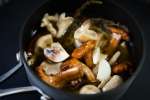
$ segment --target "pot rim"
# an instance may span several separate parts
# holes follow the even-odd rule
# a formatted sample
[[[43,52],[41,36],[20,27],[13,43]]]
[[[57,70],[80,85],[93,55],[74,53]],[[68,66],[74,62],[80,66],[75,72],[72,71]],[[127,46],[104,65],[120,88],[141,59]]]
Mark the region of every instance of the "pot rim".
[[[24,34],[24,29],[29,20],[32,19],[33,14],[37,12],[38,10],[39,9],[43,7],[43,5],[53,0],[48,0],[50,1],[46,1],[39,6],[39,7],[34,10],[33,11],[30,16],[26,19],[20,31],[19,46],[20,56],[21,60],[23,63],[25,68],[29,69],[29,72],[34,76],[35,80],[38,80],[42,86],[45,86],[52,90],[57,91],[55,92],[65,93],[67,95],[85,96],[92,96],[101,95],[99,96],[104,95],[106,95],[115,91],[119,88],[124,87],[128,84],[128,87],[126,87],[126,91],[127,90],[133,81],[134,81],[138,74],[141,70],[142,66],[144,63],[146,55],[147,50],[145,49],[147,48],[146,43],[145,37],[143,32],[144,32],[140,26],[140,24],[135,20],[136,18],[130,13],[132,12],[127,11],[127,9],[121,6],[119,3],[111,1],[112,0],[108,0],[105,2],[109,2],[120,9],[125,12],[125,14],[129,16],[135,24],[138,29],[140,32],[141,38],[142,50],[142,54],[139,64],[138,63],[137,67],[132,76],[121,85],[116,88],[109,91],[104,92],[95,94],[87,94],[89,95],[83,94],[77,94],[69,92],[67,92],[63,90],[55,88],[51,86],[50,86],[40,79],[37,75],[28,65],[24,55],[23,42],[24,35],[23,32]],[[40,88],[39,86],[38,88],[42,90],[41,86]]]

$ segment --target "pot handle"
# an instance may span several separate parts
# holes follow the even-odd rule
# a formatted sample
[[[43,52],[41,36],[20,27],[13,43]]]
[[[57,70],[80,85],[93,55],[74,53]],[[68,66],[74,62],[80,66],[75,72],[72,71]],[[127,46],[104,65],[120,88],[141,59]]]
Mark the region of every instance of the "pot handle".
[[[18,69],[20,69],[23,64],[22,63],[20,59],[20,54],[19,52],[16,54],[16,58],[18,62],[19,63],[7,72],[0,76],[0,83],[4,82],[4,81],[14,74]]]
[[[27,86],[25,87],[12,88],[8,89],[0,89],[0,98],[6,96],[13,94],[21,93],[25,92],[36,91],[42,95],[41,98],[41,100],[49,100],[53,98],[51,98],[45,94],[38,88],[34,86]],[[20,53],[17,53],[16,56],[16,58],[18,62],[19,63],[7,72],[0,76],[0,83],[4,82],[6,80],[10,77],[18,70],[22,67],[23,64],[22,63],[20,59]]]
[[[34,86],[27,86],[25,87],[12,88],[8,89],[0,89],[0,98],[8,95],[20,93],[34,91],[36,91],[42,95],[40,99],[43,100],[49,100],[53,98],[51,98],[45,94],[38,88]]]

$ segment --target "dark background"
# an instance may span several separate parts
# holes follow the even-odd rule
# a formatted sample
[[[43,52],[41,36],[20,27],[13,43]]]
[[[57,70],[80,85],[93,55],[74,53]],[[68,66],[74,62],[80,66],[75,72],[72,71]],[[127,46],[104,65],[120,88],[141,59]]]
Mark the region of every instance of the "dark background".
[[[18,51],[19,39],[19,31],[23,24],[25,20],[41,3],[45,1],[46,0],[3,0],[3,2],[0,1],[0,75],[7,71],[7,70],[11,68],[17,63],[15,57],[16,52]],[[150,100],[150,77],[149,79],[150,73],[150,67],[149,65],[150,53],[146,53],[146,59],[142,69],[139,75],[125,94],[121,99],[122,100]],[[147,51],[149,51],[150,49],[148,46],[148,43],[150,40],[150,0],[114,0],[114,1],[119,3],[131,12],[132,14],[140,24],[144,32],[145,40],[147,44]],[[0,89],[11,88],[15,87],[28,86],[30,85],[28,81],[27,80],[25,73],[24,68],[21,68],[17,73],[4,83],[0,85]],[[39,100],[39,94],[35,92],[28,92],[30,93],[26,93],[8,96],[9,97],[0,98],[0,100],[19,100],[17,99],[25,100],[29,99],[30,100]]]

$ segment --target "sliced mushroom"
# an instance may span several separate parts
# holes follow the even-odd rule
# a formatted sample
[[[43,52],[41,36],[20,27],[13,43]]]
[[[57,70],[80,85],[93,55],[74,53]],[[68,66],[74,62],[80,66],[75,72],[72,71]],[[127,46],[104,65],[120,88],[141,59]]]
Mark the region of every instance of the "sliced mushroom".
[[[90,20],[86,20],[81,26],[82,27],[80,27],[75,31],[74,36],[75,39],[81,41],[82,42],[86,42],[90,40],[97,40],[98,37],[96,32],[93,30],[91,30],[89,29],[91,25],[91,21]]]
[[[127,41],[128,39],[129,41],[129,37],[128,34],[125,30],[118,27],[112,26],[108,26],[108,29],[113,33],[120,34],[122,39]]]
[[[129,66],[125,63],[119,63],[121,64],[117,64],[112,67],[112,70],[113,74],[122,74],[128,71],[129,71]]]
[[[61,70],[67,70],[68,68],[77,67],[81,68],[84,74],[90,82],[96,82],[96,79],[94,74],[90,68],[81,62],[77,59],[75,58],[71,58],[73,59],[70,59],[63,63],[61,67]]]
[[[87,52],[88,54],[88,51],[92,50],[95,46],[96,45],[96,41],[92,40],[86,42],[80,47],[73,50],[75,51],[73,51],[71,56],[75,58],[81,59],[79,58],[82,58]]]
[[[45,74],[50,75],[54,75],[60,72],[60,67],[62,63],[49,63],[45,61],[41,63],[41,66],[43,66],[43,70],[45,71]]]
[[[56,42],[57,43],[53,43],[51,46],[51,48],[46,48],[44,49],[44,53],[45,57],[51,61],[56,62],[61,62],[68,58],[69,56],[69,55],[61,45],[60,43]]]
[[[56,37],[59,38],[65,34],[68,28],[73,22],[74,21],[73,17],[66,17],[66,14],[64,13],[62,13],[59,18],[57,24],[58,28],[58,32]]]
[[[74,21],[73,17],[65,17],[65,13],[62,13],[59,17],[57,13],[55,16],[50,16],[47,14],[45,14],[42,20],[41,27],[46,27],[49,32],[55,37],[59,38],[65,34],[68,28],[73,22]],[[55,26],[57,26],[58,30],[54,27],[53,23],[51,22],[55,22],[57,24]]]
[[[52,24],[51,21],[55,21],[55,23],[58,19],[58,14],[57,14],[54,16],[50,16],[48,15],[50,14],[46,13],[43,18],[42,20],[41,27],[46,27],[49,32],[54,36],[56,36],[57,32],[57,31]]]
[[[37,72],[40,78],[45,82],[51,86],[58,88],[63,88],[65,84],[69,81],[77,79],[83,76],[83,72],[81,68],[77,67],[74,67],[62,72],[60,72],[55,75],[46,75],[44,70],[43,67],[44,66],[40,66],[38,67],[37,68]]]
[[[105,92],[111,90],[117,87],[123,83],[123,79],[118,75],[116,75],[112,76],[112,77],[106,84],[102,89],[104,93]]]
[[[47,34],[42,36],[37,40],[35,49],[39,48],[43,49],[49,47],[50,47],[53,42],[53,39],[51,34]]]
[[[81,94],[93,94],[100,93],[99,87],[98,89],[96,86],[92,85],[86,85],[82,87],[79,92]]]

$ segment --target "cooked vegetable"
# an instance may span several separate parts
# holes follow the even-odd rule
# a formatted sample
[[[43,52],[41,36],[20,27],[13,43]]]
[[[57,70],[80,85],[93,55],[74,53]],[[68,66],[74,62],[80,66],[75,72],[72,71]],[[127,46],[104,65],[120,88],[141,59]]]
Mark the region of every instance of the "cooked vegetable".
[[[123,79],[118,75],[116,75],[112,76],[112,77],[103,88],[102,87],[103,92],[111,90],[117,87],[123,83]]]
[[[33,38],[34,42],[32,41],[28,48],[26,50],[26,58],[28,65],[32,67],[36,71],[38,76],[47,84],[56,88],[72,91],[81,94],[92,94],[101,93],[101,89],[104,92],[115,88],[122,84],[133,72],[132,60],[132,56],[130,54],[129,45],[126,45],[130,42],[129,31],[123,27],[119,24],[109,20],[101,18],[87,18],[84,16],[82,17],[78,16],[74,17],[68,16],[66,18],[66,12],[61,14],[57,14],[53,15],[45,14],[42,19],[41,26]],[[77,15],[82,13],[78,13]]]
[[[55,16],[50,16],[47,14],[45,14],[42,20],[41,27],[46,27],[49,32],[55,37],[59,38],[65,34],[69,26],[73,23],[74,19],[71,17],[65,17],[65,13],[62,13],[59,17],[57,13]],[[55,22],[57,26],[58,30],[55,28],[52,22]]]
[[[117,51],[112,57],[109,61],[110,64],[112,65],[116,62],[119,57],[121,53],[120,51]]]
[[[79,59],[81,58],[87,53],[94,48],[96,41],[92,40],[90,41],[89,41],[85,43],[79,48],[74,49],[73,54],[72,52],[72,57]]]
[[[96,86],[92,85],[86,85],[84,86],[80,89],[80,94],[93,94],[100,93],[99,87],[98,89]]]
[[[100,52],[100,48],[98,47],[94,49],[93,54],[93,62],[94,64],[98,64],[100,60],[100,55],[101,57]]]
[[[97,38],[97,33],[94,31],[89,29],[91,25],[91,21],[90,20],[86,20],[81,26],[82,27],[80,27],[75,31],[74,36],[75,39],[81,41],[82,42],[86,42],[90,40],[97,40],[98,36]]]
[[[53,43],[51,46],[51,48],[45,48],[44,50],[44,54],[47,59],[54,62],[61,62],[68,58],[69,56],[69,55],[61,45],[60,43]]]
[[[129,69],[127,64],[123,63],[119,63],[121,64],[114,65],[112,68],[112,72],[115,74],[121,74],[130,70],[127,69]]]

